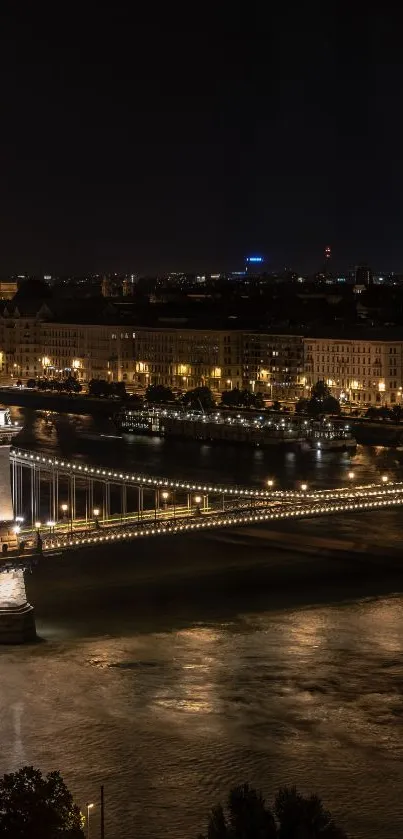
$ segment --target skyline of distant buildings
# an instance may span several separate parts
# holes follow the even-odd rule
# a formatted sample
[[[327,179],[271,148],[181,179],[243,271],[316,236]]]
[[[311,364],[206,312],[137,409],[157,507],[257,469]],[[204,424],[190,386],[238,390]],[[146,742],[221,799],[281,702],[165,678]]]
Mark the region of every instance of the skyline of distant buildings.
[[[403,283],[403,272],[390,272],[374,271],[371,266],[364,262],[358,264],[348,271],[336,271],[332,270],[330,248],[326,248],[325,257],[322,269],[313,274],[305,274],[286,268],[278,271],[268,270],[263,257],[249,258],[243,270],[220,272],[193,272],[171,271],[153,274],[143,274],[132,272],[116,272],[73,274],[37,274],[21,273],[0,279],[0,299],[6,299],[12,295],[22,283],[28,279],[41,279],[51,287],[58,284],[99,285],[104,296],[108,296],[108,288],[113,295],[114,286],[119,286],[123,296],[130,295],[132,288],[141,280],[155,281],[156,284],[169,283],[173,285],[200,285],[223,281],[236,282],[258,280],[266,284],[285,282],[359,285],[366,286],[373,285],[393,285]]]

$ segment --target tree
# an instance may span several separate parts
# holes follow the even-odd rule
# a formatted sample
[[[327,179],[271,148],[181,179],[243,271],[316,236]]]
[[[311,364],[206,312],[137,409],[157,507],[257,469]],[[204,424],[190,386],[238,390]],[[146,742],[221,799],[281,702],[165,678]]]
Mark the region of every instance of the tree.
[[[227,391],[223,391],[221,395],[221,404],[227,407],[238,407],[244,405],[243,392],[238,389],[240,388],[234,388]]]
[[[394,406],[391,410],[391,414],[394,421],[399,424],[401,422],[403,414],[403,410],[401,406],[399,404]]]
[[[309,400],[302,398],[297,402],[295,409],[296,413],[306,413],[314,417],[324,413],[335,414],[339,414],[341,409],[339,401],[331,395],[329,388],[324,380],[318,380],[311,390],[311,396]]]
[[[44,776],[39,770],[29,766],[25,766],[17,772],[4,775],[0,780],[0,835],[6,839],[66,839],[84,839],[82,816],[59,772],[51,772]]]
[[[148,402],[154,404],[160,404],[174,401],[174,396],[172,390],[168,387],[158,384],[150,384],[147,388],[145,393],[145,397]]]
[[[264,400],[263,396],[261,392],[257,392],[257,393],[252,394],[253,398],[251,406],[252,407],[256,408],[258,410],[264,408]]]
[[[378,411],[378,417],[381,419],[391,419],[392,417],[390,409],[385,405],[385,406],[380,407]]]
[[[324,380],[318,380],[315,385],[311,388],[311,399],[314,399],[320,402],[322,402],[330,396],[330,391],[328,386]]]
[[[231,789],[225,809],[220,803],[212,809],[208,822],[207,838],[202,836],[198,839],[347,839],[347,834],[337,826],[331,815],[324,807],[320,798],[315,795],[305,796],[297,792],[295,787],[279,789],[272,808],[268,807],[261,793],[248,785],[248,783]]]
[[[112,393],[122,399],[126,399],[127,397],[126,387],[125,382],[121,381],[119,381],[112,384],[111,389]]]
[[[254,393],[246,389],[240,390],[237,388],[232,388],[234,389],[222,392],[221,400],[222,404],[228,407],[249,407],[258,409],[258,410],[264,407],[264,401],[261,393]]]
[[[323,404],[323,412],[329,414],[339,414],[341,411],[340,402],[334,397],[330,395],[324,399]]]
[[[296,414],[307,413],[308,410],[309,400],[305,398],[300,398],[297,402],[295,406],[295,410]]]
[[[318,839],[322,837],[329,839],[346,839],[346,835],[335,823],[330,812],[325,809],[321,800],[317,795],[304,796],[298,792],[295,786],[289,788],[285,787],[280,789],[275,799],[274,810],[278,826],[278,839],[298,839],[302,837],[306,839]]]
[[[198,387],[185,393],[182,398],[183,403],[193,409],[198,410],[211,410],[215,405],[212,393],[210,388],[204,386],[202,387]]]
[[[89,394],[96,397],[100,397],[109,396],[111,393],[111,386],[106,380],[102,380],[92,379],[89,383]]]
[[[267,807],[261,794],[247,784],[231,788],[228,798],[226,809],[220,804],[213,808],[210,814],[208,824],[207,839],[274,839],[277,835],[276,826],[272,812]],[[199,837],[199,839],[205,839],[205,837]]]
[[[72,393],[80,393],[82,389],[82,386],[76,378],[72,376],[68,376],[62,383],[63,390]]]

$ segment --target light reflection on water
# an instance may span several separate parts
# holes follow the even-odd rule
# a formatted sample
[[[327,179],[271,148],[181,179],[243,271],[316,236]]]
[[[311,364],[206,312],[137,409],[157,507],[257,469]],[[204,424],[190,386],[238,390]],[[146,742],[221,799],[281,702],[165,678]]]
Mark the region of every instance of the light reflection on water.
[[[250,779],[269,795],[280,783],[295,782],[307,791],[317,790],[354,836],[370,839],[384,835],[399,837],[403,831],[402,785],[403,781],[403,604],[400,568],[369,567],[352,561],[277,553],[266,544],[259,528],[193,537],[170,539],[127,546],[112,556],[109,548],[49,560],[27,580],[29,595],[36,607],[38,629],[45,642],[29,648],[5,648],[0,654],[0,773],[31,761],[46,770],[60,767],[81,804],[97,798],[100,783],[106,784],[107,835],[129,837],[197,836],[209,807],[235,783]],[[302,475],[319,484],[338,483],[351,459],[342,456],[302,460],[291,454],[276,459],[260,451],[239,453],[205,446],[182,449],[138,441],[124,461],[171,475],[179,462],[186,474],[207,472],[213,476],[257,483],[270,473],[289,484]],[[365,538],[369,543],[401,542],[401,513],[391,512],[331,519],[332,535]],[[393,475],[401,472],[395,452],[359,449],[353,460],[355,471],[367,479],[388,468]],[[26,431],[32,442],[54,450],[54,429],[48,434],[34,414]],[[301,533],[329,533],[329,520],[293,526]],[[122,457],[117,451],[102,454],[102,460]],[[94,810],[93,827],[96,836],[98,815]]]

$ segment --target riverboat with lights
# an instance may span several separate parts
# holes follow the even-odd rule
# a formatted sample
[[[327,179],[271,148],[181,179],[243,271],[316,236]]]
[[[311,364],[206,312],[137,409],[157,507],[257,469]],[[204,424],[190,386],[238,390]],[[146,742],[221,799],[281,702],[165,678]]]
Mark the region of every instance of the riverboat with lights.
[[[257,416],[216,411],[208,414],[194,411],[182,411],[174,409],[155,408],[139,410],[124,410],[115,417],[115,423],[119,431],[124,437],[143,434],[151,436],[170,437],[186,440],[250,445],[258,447],[283,447],[296,451],[349,451],[355,449],[357,443],[348,428],[337,429],[328,421],[301,420],[289,417],[264,415]]]

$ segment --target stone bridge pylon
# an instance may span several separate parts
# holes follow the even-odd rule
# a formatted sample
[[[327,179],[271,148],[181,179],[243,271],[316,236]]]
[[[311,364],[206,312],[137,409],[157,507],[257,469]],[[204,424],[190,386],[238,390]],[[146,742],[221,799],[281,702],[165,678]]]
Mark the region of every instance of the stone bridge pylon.
[[[0,644],[14,644],[35,640],[36,636],[34,613],[33,607],[27,602],[24,577],[24,566],[23,557],[19,555],[11,491],[10,468],[10,454],[11,442],[21,428],[12,424],[8,410],[0,407]]]

